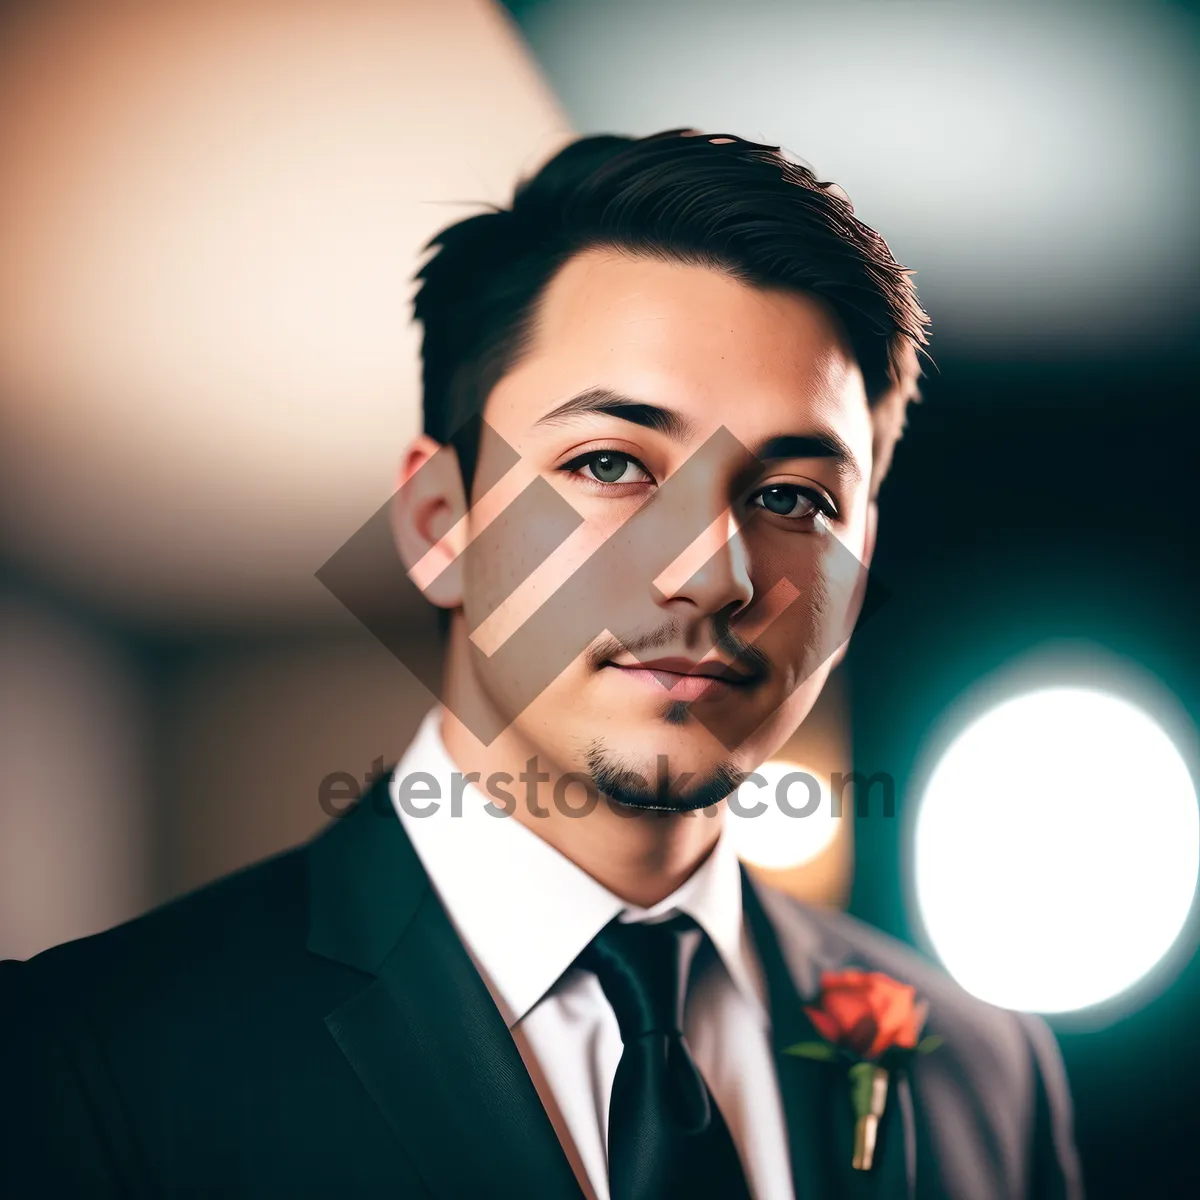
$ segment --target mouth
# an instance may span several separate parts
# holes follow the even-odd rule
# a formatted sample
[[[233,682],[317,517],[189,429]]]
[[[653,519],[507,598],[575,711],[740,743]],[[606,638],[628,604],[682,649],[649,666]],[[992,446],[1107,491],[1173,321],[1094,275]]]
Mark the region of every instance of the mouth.
[[[692,661],[684,658],[672,657],[626,663],[610,660],[604,664],[604,669],[611,669],[636,685],[653,689],[661,697],[665,691],[671,699],[691,701],[705,696],[712,697],[744,693],[761,681],[763,675],[739,670],[726,663],[715,660]]]

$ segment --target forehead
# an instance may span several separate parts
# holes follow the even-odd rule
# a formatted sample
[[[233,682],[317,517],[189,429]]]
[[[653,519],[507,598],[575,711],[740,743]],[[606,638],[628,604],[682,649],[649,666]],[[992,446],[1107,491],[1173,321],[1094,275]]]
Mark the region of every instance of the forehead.
[[[723,425],[747,444],[761,436],[819,425],[831,426],[851,445],[866,475],[870,470],[871,423],[860,371],[839,322],[823,302],[809,295],[747,286],[714,269],[597,249],[574,256],[554,277],[543,296],[531,346],[519,364],[497,384],[488,402],[487,419],[509,437],[517,438],[540,417],[580,389],[599,386],[684,411],[695,420],[702,437]]]

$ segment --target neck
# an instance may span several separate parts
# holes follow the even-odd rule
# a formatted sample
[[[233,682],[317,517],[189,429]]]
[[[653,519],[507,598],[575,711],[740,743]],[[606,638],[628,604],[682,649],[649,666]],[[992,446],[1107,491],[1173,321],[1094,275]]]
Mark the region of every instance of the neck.
[[[585,796],[577,777],[563,782],[573,769],[553,760],[511,722],[489,744],[482,743],[454,713],[464,712],[464,688],[447,687],[441,722],[441,738],[456,767],[487,792],[498,806],[506,801],[487,783],[498,775],[500,787],[513,795],[509,813],[626,903],[648,908],[678,889],[711,853],[720,835],[724,818],[724,801],[703,810],[687,812],[642,811],[621,806],[605,797]]]

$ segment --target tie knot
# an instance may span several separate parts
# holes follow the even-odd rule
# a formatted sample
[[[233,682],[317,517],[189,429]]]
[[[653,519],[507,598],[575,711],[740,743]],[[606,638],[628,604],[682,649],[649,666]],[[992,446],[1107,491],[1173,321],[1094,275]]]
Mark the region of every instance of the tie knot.
[[[597,934],[578,960],[579,967],[594,972],[617,1018],[623,1043],[627,1044],[650,1033],[678,1034],[682,1032],[688,966],[698,939],[689,935],[700,930],[690,917],[681,915],[659,923],[623,922],[615,918]]]

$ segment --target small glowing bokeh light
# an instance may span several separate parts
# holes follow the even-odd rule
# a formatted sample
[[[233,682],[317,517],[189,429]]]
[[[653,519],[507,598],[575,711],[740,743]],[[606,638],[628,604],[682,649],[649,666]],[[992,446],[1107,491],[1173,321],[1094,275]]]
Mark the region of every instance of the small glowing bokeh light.
[[[1076,1011],[1114,998],[1146,976],[1172,947],[1191,911],[1200,863],[1200,818],[1195,787],[1182,756],[1162,728],[1145,711],[1112,694],[1081,687],[1052,687],[1017,696],[984,713],[949,745],[930,776],[917,816],[913,855],[918,910],[934,950],[961,985],[978,997],[1011,1009],[1048,1013]]]
[[[815,859],[834,841],[839,822],[833,817],[828,784],[815,771],[792,762],[769,760],[755,769],[758,779],[748,778],[736,791],[738,813],[733,805],[728,806],[726,817],[739,857],[750,864],[769,869],[785,869],[797,867]]]

